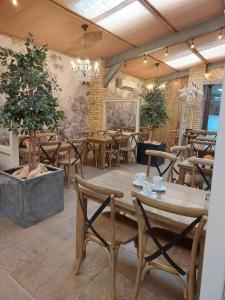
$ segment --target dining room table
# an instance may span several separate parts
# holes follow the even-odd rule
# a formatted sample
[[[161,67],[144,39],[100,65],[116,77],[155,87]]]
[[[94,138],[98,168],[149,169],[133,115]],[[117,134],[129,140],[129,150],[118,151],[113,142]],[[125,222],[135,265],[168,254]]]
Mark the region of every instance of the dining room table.
[[[131,192],[136,191],[141,192],[142,188],[133,185],[134,175],[130,172],[119,170],[114,170],[92,178],[88,181],[102,187],[108,187],[122,191],[124,193],[124,197],[116,200],[116,209],[121,212],[136,218],[135,209],[132,200]],[[206,191],[177,184],[174,183],[164,182],[167,191],[162,192],[158,192],[157,197],[158,201],[189,207],[207,208]],[[158,225],[173,231],[173,232],[180,233],[187,225],[191,223],[192,219],[188,217],[180,216],[153,208],[148,207],[146,211],[148,216],[153,224]],[[76,259],[78,259],[82,250],[82,244],[84,236],[84,231],[85,217],[79,201],[77,201],[76,238]],[[202,264],[203,258],[205,236],[201,237],[199,258],[200,259],[197,294],[199,292],[200,288]],[[151,182],[151,177],[145,179]],[[193,232],[188,235],[193,238]]]
[[[104,170],[105,166],[106,149],[106,145],[112,141],[112,136],[111,136],[107,134],[105,135],[94,135],[87,138],[87,144],[85,148],[84,155],[84,163],[87,164],[88,160],[87,155],[88,157],[88,144],[99,145],[99,168]]]

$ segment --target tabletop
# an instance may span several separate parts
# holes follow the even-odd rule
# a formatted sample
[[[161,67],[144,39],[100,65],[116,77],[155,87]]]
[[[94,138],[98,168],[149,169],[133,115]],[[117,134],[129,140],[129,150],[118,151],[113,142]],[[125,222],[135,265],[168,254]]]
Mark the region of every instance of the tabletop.
[[[104,135],[93,135],[95,136],[88,137],[88,141],[91,142],[107,143],[111,141],[112,139],[113,138],[107,135],[103,136]]]
[[[116,204],[118,208],[130,214],[135,215],[135,212],[132,200],[131,191],[141,191],[142,189],[135,187],[132,183],[134,176],[132,173],[119,170],[114,170],[91,179],[90,181],[98,185],[109,187],[122,191],[124,194],[124,198],[116,200]],[[206,200],[205,202],[206,191],[172,183],[164,182],[166,188],[166,192],[158,193],[158,200],[163,201],[182,206],[197,208],[206,208]],[[168,224],[179,227],[183,227],[184,224],[189,224],[191,220],[187,217],[180,216],[166,212],[151,208],[148,208],[149,212],[149,216],[160,222]],[[148,178],[146,179],[149,181],[152,179]]]

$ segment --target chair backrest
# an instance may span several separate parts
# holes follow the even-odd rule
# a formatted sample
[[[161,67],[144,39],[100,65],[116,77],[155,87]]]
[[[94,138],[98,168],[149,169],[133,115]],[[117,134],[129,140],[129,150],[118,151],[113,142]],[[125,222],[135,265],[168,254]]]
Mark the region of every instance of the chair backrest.
[[[98,135],[102,136],[106,135],[107,131],[105,130],[96,130],[98,131],[94,132],[94,135]]]
[[[90,230],[93,241],[100,243],[106,247],[110,247],[108,246],[115,247],[115,212],[116,214],[115,205],[115,198],[121,198],[124,196],[123,192],[109,188],[110,187],[99,186],[89,182],[89,181],[83,179],[79,176],[75,174],[75,185],[77,193],[78,201],[77,205],[80,205],[85,218],[85,234],[87,234],[87,231]],[[93,227],[94,222],[107,206],[110,208],[110,217],[111,227],[112,231],[110,235],[111,239],[109,244],[104,239]],[[87,209],[89,201],[99,202],[101,204],[98,208],[94,213],[91,218],[87,218]]]
[[[193,207],[183,206],[178,205],[167,202],[160,201],[156,199],[152,199],[141,194],[136,192],[132,192],[132,196],[136,199],[133,200],[137,216],[138,222],[139,241],[139,245],[141,245],[145,239],[146,234],[149,234],[154,241],[157,246],[158,250],[150,255],[150,258],[154,256],[155,258],[161,255],[170,263],[172,267],[182,275],[185,275],[184,271],[173,261],[171,263],[171,258],[167,256],[170,256],[166,252],[192,233],[193,239],[191,251],[191,262],[189,268],[191,275],[195,272],[195,268],[198,254],[199,245],[200,241],[207,218],[208,211],[204,208]],[[190,224],[179,233],[176,235],[175,239],[171,240],[165,245],[161,245],[154,233],[152,229],[152,225],[149,216],[148,211],[146,210],[147,206],[151,212],[151,208],[155,208],[162,211],[167,212],[181,216],[190,217]]]
[[[210,190],[211,188],[211,181],[213,170],[214,160],[201,158],[193,157],[192,157],[187,160],[192,164],[192,169],[191,186],[194,187],[195,187],[196,177],[196,173],[198,173],[203,179],[206,185],[206,190]]]
[[[187,145],[183,146],[177,145],[178,146],[173,146],[170,148],[170,152],[176,156],[180,161],[182,161],[186,159],[190,156],[191,146],[192,145]]]
[[[87,139],[85,138],[80,138],[78,139],[71,139],[67,141],[70,145],[70,150],[69,148],[68,154],[69,164],[75,164],[78,160],[82,161],[85,147],[86,145]]]
[[[156,158],[154,161],[154,167],[156,167],[160,176],[164,176],[166,173],[166,181],[173,181],[173,171],[174,165],[177,159],[177,157],[169,153],[161,151],[153,150],[146,150],[145,153],[148,157],[148,163],[146,175],[148,178],[150,174],[150,166],[152,161],[151,158]],[[169,162],[168,166],[162,171],[159,166],[157,160],[157,158],[162,158],[168,160]]]
[[[54,166],[58,166],[58,158],[59,152],[61,148],[61,141],[50,141],[46,142],[42,142],[38,143],[38,158],[39,162],[50,164]]]

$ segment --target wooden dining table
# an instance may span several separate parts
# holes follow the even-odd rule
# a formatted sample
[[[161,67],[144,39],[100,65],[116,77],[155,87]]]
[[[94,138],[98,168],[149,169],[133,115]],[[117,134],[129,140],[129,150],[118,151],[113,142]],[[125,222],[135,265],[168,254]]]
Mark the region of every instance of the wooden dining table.
[[[112,137],[109,135],[93,135],[95,136],[88,137],[87,140],[87,144],[90,143],[93,144],[97,144],[100,146],[99,150],[100,148],[99,156],[100,154],[99,165],[100,170],[105,168],[106,146],[106,145],[112,141]],[[84,158],[84,163],[87,164],[88,146],[89,145],[87,145],[85,151]]]
[[[88,180],[91,182],[102,187],[108,187],[122,191],[124,193],[124,197],[120,199],[116,199],[116,208],[120,211],[134,217],[136,215],[131,194],[132,191],[141,191],[141,189],[133,185],[134,174],[124,171],[118,170],[114,170]],[[158,200],[187,207],[195,207],[206,208],[206,199],[205,201],[206,191],[202,190],[167,182],[165,182],[166,190],[165,192],[158,193]],[[180,216],[159,210],[153,208],[149,209],[147,211],[148,216],[154,224],[159,225],[178,233],[188,225],[192,220],[188,217]],[[85,222],[85,217],[79,202],[78,200],[77,205],[77,213],[76,236],[76,258],[78,259],[82,249],[82,243],[84,236],[83,230]],[[201,277],[201,272],[204,247],[204,235],[201,239],[200,252],[200,264],[198,280],[198,292],[199,292]],[[148,177],[147,180],[151,180]]]

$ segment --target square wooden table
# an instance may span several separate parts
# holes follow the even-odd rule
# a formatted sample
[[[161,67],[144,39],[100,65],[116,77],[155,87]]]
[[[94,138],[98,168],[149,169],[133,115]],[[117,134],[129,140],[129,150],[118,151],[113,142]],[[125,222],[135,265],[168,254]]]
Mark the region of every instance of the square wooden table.
[[[132,182],[134,178],[134,174],[119,170],[114,170],[88,180],[91,182],[102,187],[108,187],[122,191],[124,194],[124,198],[116,200],[116,208],[120,211],[132,216],[136,215],[132,200],[131,191],[141,191],[141,189],[133,185]],[[188,187],[182,185],[165,182],[166,192],[158,193],[158,197],[159,201],[163,201],[187,207],[193,207],[206,208],[206,202],[205,200],[206,192],[202,190]],[[154,224],[160,225],[175,232],[180,233],[192,220],[191,218],[177,215],[152,208],[147,211],[148,216]],[[78,260],[79,255],[82,251],[82,244],[84,236],[84,232],[83,230],[85,222],[85,218],[81,207],[79,201],[77,203],[76,245],[76,257]],[[198,293],[200,288],[201,274],[204,246],[204,237],[201,238],[200,261],[198,283]]]

